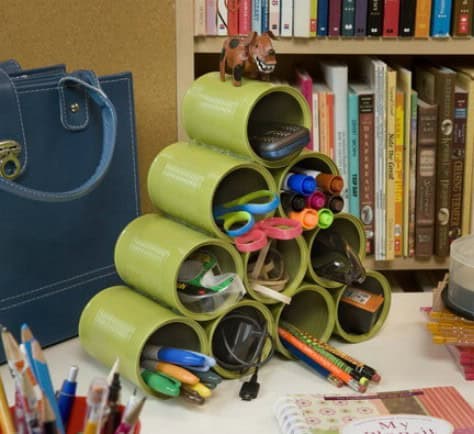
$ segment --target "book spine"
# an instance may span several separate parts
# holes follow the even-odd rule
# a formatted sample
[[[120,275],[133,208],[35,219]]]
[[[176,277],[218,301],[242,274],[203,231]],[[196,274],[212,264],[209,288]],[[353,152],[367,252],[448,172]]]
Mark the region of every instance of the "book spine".
[[[384,3],[383,26],[382,36],[386,38],[398,37],[399,16],[400,12],[400,0],[385,0]]]
[[[293,32],[295,37],[303,37],[308,38],[310,35],[310,22],[309,18],[310,14],[310,0],[294,0],[293,19]]]
[[[432,8],[431,25],[431,36],[434,37],[444,38],[449,37],[450,33],[451,20],[452,4],[452,0],[433,0]]]
[[[403,91],[396,91],[396,128],[395,141],[394,164],[394,176],[395,180],[394,203],[395,207],[394,220],[394,253],[395,257],[400,257],[403,255],[404,243],[404,210],[405,206],[404,195],[404,166],[405,114],[405,96]]]
[[[269,0],[269,28],[271,31],[275,36],[279,36],[280,34],[280,11],[281,9],[280,0]]]
[[[355,21],[354,36],[359,37],[365,37],[367,34],[367,16],[368,0],[356,0],[355,13]]]
[[[329,28],[328,35],[333,37],[340,36],[341,32],[341,24],[342,4],[342,0],[331,0],[329,6]]]
[[[360,217],[363,224],[366,236],[366,254],[374,254],[374,210],[375,206],[374,175],[375,170],[374,161],[374,96],[371,94],[359,95],[359,140],[360,146],[359,175]]]
[[[319,136],[320,136],[319,129],[320,131],[319,118],[319,97],[317,92],[313,91],[312,94],[312,133],[311,137],[312,145],[312,150],[316,152],[320,152]]]
[[[407,241],[408,245],[408,256],[412,258],[415,254],[415,227],[416,205],[416,163],[417,141],[417,125],[418,113],[417,109],[418,97],[417,92],[412,90],[411,93],[411,108],[410,112],[411,116],[410,135],[409,144],[410,142],[409,153],[409,214],[408,237]]]
[[[206,34],[206,0],[195,0],[194,5],[194,36],[202,36]]]
[[[383,9],[384,5],[383,0],[369,0],[368,5],[367,28],[367,36],[381,36],[383,28]]]
[[[450,162],[452,142],[453,138],[452,131],[454,108],[454,96],[455,76],[455,72],[441,73],[439,70],[436,74],[435,87],[436,101],[438,104],[438,142],[436,172],[436,208],[435,212],[437,217],[435,225],[435,253],[437,256],[444,257],[449,255],[449,239],[448,235],[449,229],[450,183]],[[452,126],[448,129],[446,126]]]
[[[399,36],[404,37],[410,37],[414,36],[415,30],[415,18],[416,12],[417,0],[400,0],[400,11],[399,32]]]
[[[333,92],[327,92],[327,100],[328,126],[328,155],[331,159],[335,160],[335,97]]]
[[[318,96],[319,118],[319,129],[320,137],[319,135],[320,150],[323,154],[329,155],[329,117],[327,101],[327,92],[319,92]]]
[[[431,11],[432,9],[432,0],[417,0],[416,12],[415,25],[415,38],[428,38],[430,34]]]
[[[252,18],[251,27],[252,31],[254,31],[258,33],[261,33],[262,29],[262,0],[252,0]]]
[[[251,32],[252,10],[252,0],[240,0],[239,15],[239,34],[247,34]]]
[[[348,114],[349,136],[349,205],[349,212],[355,216],[360,217],[359,202],[359,98],[357,94],[350,91],[348,99]]]
[[[297,86],[307,102],[310,110],[311,116],[313,116],[313,109],[314,111],[313,102],[313,88],[312,79],[310,75],[304,70],[297,69],[295,72]],[[313,148],[313,131],[311,128],[310,135],[310,140],[305,148],[312,150]]]
[[[271,0],[261,0],[261,28],[261,32],[263,33],[268,31],[269,29],[269,1]]]
[[[281,7],[280,12],[281,16],[280,23],[280,37],[293,37],[293,0],[281,0]]]
[[[350,37],[354,36],[355,11],[355,0],[343,0],[342,5],[341,35],[343,36]]]
[[[450,209],[449,236],[449,243],[462,235],[463,193],[465,153],[467,118],[468,96],[467,92],[461,90],[454,93],[454,110],[453,133],[453,139],[451,153],[451,186]]]
[[[416,192],[415,242],[415,255],[419,257],[429,257],[433,255],[434,249],[435,202],[436,176],[436,157],[437,125],[437,105],[423,104],[418,103],[417,145],[416,174],[416,181],[417,185]]]
[[[386,245],[385,241],[386,231],[385,219],[386,207],[386,126],[387,117],[386,106],[387,68],[385,63],[379,62],[375,68],[375,99],[374,112],[375,136],[375,185],[375,260],[385,260],[386,252]]]
[[[458,37],[466,37],[471,36],[472,32],[473,8],[473,0],[454,0],[453,10],[452,31],[453,36]]]
[[[227,10],[227,19],[228,35],[239,35],[239,16],[240,0],[226,0]]]
[[[206,34],[213,36],[217,34],[217,0],[206,0]]]
[[[227,19],[228,21],[226,2],[225,0],[218,0],[217,7],[217,13],[218,11],[217,18],[217,35],[220,36],[224,36],[228,35],[227,24]]]
[[[317,33],[317,5],[318,1],[316,0],[310,0],[310,37],[316,37]]]
[[[385,240],[385,259],[388,260],[394,259],[394,241],[395,219],[395,144],[396,122],[396,70],[389,70],[387,73],[387,103],[386,108],[387,112],[386,147],[386,200],[385,211],[386,215]]]
[[[328,29],[329,7],[329,0],[318,0],[317,25],[317,36],[328,36]]]

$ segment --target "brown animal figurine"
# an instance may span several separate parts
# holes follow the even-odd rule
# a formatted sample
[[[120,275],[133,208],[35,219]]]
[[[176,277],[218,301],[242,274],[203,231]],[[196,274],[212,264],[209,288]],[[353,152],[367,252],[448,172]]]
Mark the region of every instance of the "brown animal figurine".
[[[231,36],[225,40],[220,56],[219,68],[221,81],[225,81],[225,72],[232,74],[233,86],[240,86],[242,77],[256,78],[260,78],[264,80],[269,80],[269,74],[273,72],[276,66],[276,54],[271,41],[276,39],[272,32],[269,31],[258,36],[256,32],[252,32],[245,36]]]

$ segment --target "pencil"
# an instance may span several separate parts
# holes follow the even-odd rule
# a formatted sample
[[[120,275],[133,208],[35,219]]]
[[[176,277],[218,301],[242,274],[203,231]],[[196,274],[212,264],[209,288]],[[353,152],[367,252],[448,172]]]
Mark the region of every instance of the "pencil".
[[[47,399],[45,399],[44,404],[44,417],[43,430],[43,434],[56,434],[58,433],[57,429],[56,420],[55,414],[52,408],[50,401]]]
[[[59,434],[64,434],[65,432],[56,399],[55,392],[45,357],[38,341],[34,340],[32,343],[32,350],[33,362],[37,376],[38,383],[39,383],[44,394],[44,401],[48,400],[54,413],[57,427]]]
[[[0,426],[2,434],[15,434],[15,430],[8,403],[4,388],[3,382],[0,375]]]
[[[36,372],[34,371],[34,367],[32,351],[32,343],[36,340],[33,335],[33,334],[27,324],[23,324],[21,328],[21,340],[22,344],[21,347],[28,363],[30,366],[34,374],[36,375]]]
[[[281,338],[288,342],[301,352],[326,369],[336,377],[340,379],[351,388],[358,392],[366,391],[360,384],[346,372],[337,366],[307,345],[296,338],[290,333],[279,326],[278,333]]]

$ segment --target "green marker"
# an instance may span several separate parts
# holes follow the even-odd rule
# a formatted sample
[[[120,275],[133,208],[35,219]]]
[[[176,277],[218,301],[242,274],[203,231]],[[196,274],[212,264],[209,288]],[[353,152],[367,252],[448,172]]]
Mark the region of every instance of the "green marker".
[[[318,213],[319,219],[318,224],[319,228],[324,229],[326,229],[330,227],[334,220],[334,214],[330,209],[324,208],[322,208],[318,210]]]
[[[154,372],[147,370],[143,370],[141,374],[142,378],[147,385],[154,391],[164,395],[174,397],[179,396],[181,386],[181,382],[172,377],[162,373]]]

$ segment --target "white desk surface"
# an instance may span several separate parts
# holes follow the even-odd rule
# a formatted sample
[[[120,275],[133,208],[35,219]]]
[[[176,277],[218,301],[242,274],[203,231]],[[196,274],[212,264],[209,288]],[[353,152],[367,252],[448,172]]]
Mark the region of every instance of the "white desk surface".
[[[237,395],[243,380],[228,380],[222,383],[203,406],[194,406],[181,399],[163,401],[152,398],[147,401],[141,418],[143,434],[169,433],[208,434],[218,432],[229,434],[280,433],[271,408],[277,398],[286,393],[302,392],[321,393],[353,393],[348,387],[336,388],[303,366],[301,362],[283,360],[276,355],[259,373],[260,391],[258,398],[249,402],[241,401]],[[474,383],[465,380],[445,348],[432,343],[431,338],[425,327],[426,318],[418,308],[431,305],[431,293],[393,293],[392,305],[387,321],[378,335],[366,342],[358,344],[347,344],[332,340],[334,345],[377,369],[383,378],[380,384],[369,387],[369,392],[396,390],[418,387],[449,385],[456,386],[470,404],[474,405]],[[78,393],[86,394],[90,379],[96,376],[106,376],[109,370],[92,360],[81,348],[77,338],[47,349],[46,353],[55,386],[59,387],[71,364],[76,364],[80,366]],[[1,366],[0,372],[11,400],[13,387],[5,366]],[[127,400],[133,390],[133,384],[123,380],[123,398]]]

